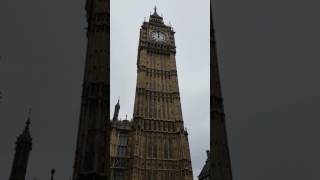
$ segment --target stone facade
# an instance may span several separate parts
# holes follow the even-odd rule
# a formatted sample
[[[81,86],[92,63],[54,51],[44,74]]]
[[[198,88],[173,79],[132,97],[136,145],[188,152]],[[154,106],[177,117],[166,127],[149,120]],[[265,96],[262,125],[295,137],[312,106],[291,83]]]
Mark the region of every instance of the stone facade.
[[[88,25],[87,30],[87,37],[88,41],[83,84],[80,115],[75,156],[73,179],[76,180],[105,180],[109,177],[108,173],[109,167],[108,161],[109,151],[107,144],[109,145],[109,134],[108,136],[109,121],[107,117],[109,117],[109,88],[110,90],[109,79],[109,20],[110,16],[109,11],[109,0],[87,0],[86,3],[87,21]]]
[[[133,118],[131,121],[127,120],[122,121],[116,120],[111,121],[111,137],[110,141],[111,175],[111,180],[192,180],[193,178],[188,138],[188,134],[184,127],[181,108],[180,97],[175,56],[176,50],[174,36],[175,33],[171,27],[164,24],[162,17],[158,15],[155,7],[154,13],[150,15],[149,22],[144,22],[140,30],[140,34],[137,63],[137,79]]]
[[[207,159],[204,166],[203,167],[199,175],[198,176],[198,180],[210,180],[210,152],[209,150],[205,151],[207,152]]]

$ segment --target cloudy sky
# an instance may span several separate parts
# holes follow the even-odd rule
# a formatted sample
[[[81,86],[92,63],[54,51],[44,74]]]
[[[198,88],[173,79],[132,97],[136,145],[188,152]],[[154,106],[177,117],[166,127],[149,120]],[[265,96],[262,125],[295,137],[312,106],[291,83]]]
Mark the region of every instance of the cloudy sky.
[[[209,100],[210,90],[209,78],[210,72],[209,62],[210,58],[209,39],[210,35],[209,26],[209,8],[210,0],[201,0],[197,1],[191,0],[163,0],[159,1],[141,0],[111,0],[111,95],[111,116],[113,115],[115,103],[120,95],[120,103],[121,107],[119,116],[124,120],[126,113],[131,120],[133,109],[136,81],[136,66],[138,49],[139,31],[145,16],[147,21],[156,4],[158,13],[162,15],[166,24],[171,24],[176,32],[175,37],[177,49],[176,59],[177,63],[178,78],[181,96],[183,115],[185,126],[188,130],[194,176],[196,177],[204,164],[206,159],[206,150],[209,149],[210,134],[209,121],[210,116],[209,109],[210,104]]]
[[[227,122],[234,180],[302,180],[320,180],[319,170],[320,152],[319,138],[320,76],[319,66],[320,19],[319,2],[312,0],[299,1],[295,0],[223,0],[215,2],[215,22],[219,55],[220,70]],[[24,1],[0,0],[0,87],[3,97],[0,107],[0,179],[7,179],[10,173],[16,136],[22,131],[29,107],[33,107],[31,131],[34,143],[30,158],[27,179],[49,179],[51,167],[56,167],[56,179],[67,179],[71,176],[79,115],[81,90],[86,46],[84,0],[32,0]],[[207,2],[196,0],[173,0],[169,1],[157,0],[159,12],[163,14],[166,22],[170,21],[176,32],[178,76],[181,93],[184,121],[190,133],[190,142],[194,172],[202,165],[207,145],[206,135],[208,131],[206,122],[208,118],[201,110],[207,108],[208,102],[205,98],[206,84],[201,85],[199,81],[204,81],[206,70],[203,66],[206,62],[205,52],[199,53],[209,47],[204,39],[208,30],[205,24],[208,22]],[[155,2],[135,0],[120,4],[112,1],[112,7],[120,10],[112,10],[112,26],[125,27],[116,32],[112,31],[112,41],[120,41],[111,44],[112,70],[112,88],[118,88],[111,91],[111,103],[115,103],[118,96],[121,96],[121,117],[132,116],[136,66],[135,67],[139,28],[143,20],[152,10]],[[122,21],[114,21],[114,12]],[[123,78],[133,80],[123,84]],[[192,88],[196,83],[198,87]],[[192,103],[197,104],[195,108]]]

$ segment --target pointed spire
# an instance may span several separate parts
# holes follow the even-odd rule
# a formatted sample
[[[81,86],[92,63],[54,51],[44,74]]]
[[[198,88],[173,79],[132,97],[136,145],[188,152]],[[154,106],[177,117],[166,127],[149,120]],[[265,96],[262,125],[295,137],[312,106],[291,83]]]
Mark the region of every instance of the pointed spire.
[[[113,121],[119,120],[118,119],[118,118],[120,107],[120,96],[116,105],[115,104],[115,109],[113,117]]]
[[[212,9],[212,5],[211,3],[210,12],[210,49],[211,53],[210,60],[211,73],[210,84],[211,88],[210,97],[211,110],[210,122],[211,120],[210,126],[211,130],[210,132],[210,136],[212,140],[216,144],[211,144],[210,157],[210,167],[211,169],[215,168],[215,172],[225,172],[223,173],[213,173],[213,171],[210,172],[210,179],[219,179],[232,180],[232,176],[230,154],[228,144],[228,140],[226,130],[225,116],[224,111],[223,98],[221,88],[221,84],[219,74],[218,58],[217,53],[217,49],[215,35],[214,21]]]
[[[31,142],[32,138],[31,137],[29,129],[30,131],[31,118],[31,114],[32,110],[33,109],[29,108],[28,116],[26,121],[25,123],[25,127],[23,131],[18,137],[18,138],[17,142],[26,141]]]
[[[17,138],[15,148],[15,153],[12,167],[10,177],[9,179],[12,180],[21,179],[25,179],[29,156],[32,149],[32,138],[30,134],[29,128],[30,124],[30,118],[31,110],[30,108],[28,115],[27,122],[26,120],[26,125],[23,131]]]
[[[158,15],[157,11],[157,7],[155,5],[154,10],[154,11],[152,15],[153,16],[159,18],[160,18],[162,17]]]
[[[29,127],[31,123],[31,118],[32,108],[29,108],[28,116],[27,119],[26,123],[25,130],[29,130]]]
[[[120,106],[120,96],[119,96],[116,106]]]

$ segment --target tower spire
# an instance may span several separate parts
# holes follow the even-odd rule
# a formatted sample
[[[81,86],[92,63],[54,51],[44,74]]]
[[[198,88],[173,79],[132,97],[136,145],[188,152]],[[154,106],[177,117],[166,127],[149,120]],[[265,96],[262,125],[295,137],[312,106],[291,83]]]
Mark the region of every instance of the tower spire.
[[[211,86],[210,99],[211,110],[210,114],[212,114],[210,118],[211,119],[210,128],[211,129],[210,134],[211,140],[210,144],[211,148],[210,153],[210,179],[217,179],[232,180],[231,162],[228,144],[226,128],[223,100],[221,89],[221,85],[219,76],[219,72],[217,50],[215,36],[215,32],[213,19],[212,4],[210,6],[210,39],[210,48],[211,53],[210,60],[210,65],[213,77],[211,77],[210,86]]]
[[[29,130],[29,127],[31,123],[31,116],[32,108],[29,108],[28,116],[27,119],[26,123],[25,130]]]
[[[162,17],[158,15],[157,10],[157,6],[155,5],[153,14],[151,16],[158,18],[162,18]]]
[[[120,108],[120,104],[119,102],[120,100],[120,96],[116,105],[115,104],[115,109],[113,117],[113,121],[119,120],[118,119],[119,112]]]
[[[25,180],[26,173],[30,152],[32,148],[32,140],[29,129],[30,123],[31,123],[30,118],[30,111],[29,109],[29,114],[26,123],[25,127],[23,131],[18,137],[16,142],[15,153],[13,163],[9,180]]]

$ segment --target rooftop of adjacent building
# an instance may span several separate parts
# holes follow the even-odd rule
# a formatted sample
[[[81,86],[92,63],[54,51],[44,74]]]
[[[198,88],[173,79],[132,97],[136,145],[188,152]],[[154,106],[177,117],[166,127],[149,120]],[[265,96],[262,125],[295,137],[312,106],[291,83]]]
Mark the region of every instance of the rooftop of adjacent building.
[[[210,174],[210,151],[208,150],[206,151],[207,155],[207,159],[204,166],[203,167],[199,175],[198,174],[198,179],[201,180],[206,180],[206,178],[208,178]]]

